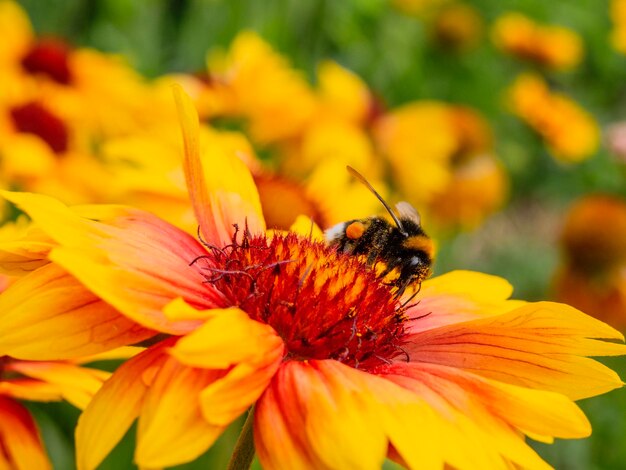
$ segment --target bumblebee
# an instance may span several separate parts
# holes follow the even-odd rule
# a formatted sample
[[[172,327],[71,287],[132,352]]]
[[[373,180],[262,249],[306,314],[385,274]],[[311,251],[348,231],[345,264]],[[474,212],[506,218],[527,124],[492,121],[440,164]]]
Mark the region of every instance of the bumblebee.
[[[431,239],[426,235],[421,226],[419,213],[412,205],[404,201],[399,202],[396,206],[397,215],[366,179],[352,167],[347,166],[348,172],[367,187],[380,201],[393,219],[394,225],[381,216],[373,216],[362,219],[355,219],[340,223],[326,230],[325,235],[327,243],[341,252],[364,257],[368,265],[374,266],[378,263],[384,263],[384,269],[380,275],[381,279],[397,271],[397,275],[389,284],[397,288],[396,295],[401,296],[409,285],[418,284],[430,274],[433,258],[434,247]]]

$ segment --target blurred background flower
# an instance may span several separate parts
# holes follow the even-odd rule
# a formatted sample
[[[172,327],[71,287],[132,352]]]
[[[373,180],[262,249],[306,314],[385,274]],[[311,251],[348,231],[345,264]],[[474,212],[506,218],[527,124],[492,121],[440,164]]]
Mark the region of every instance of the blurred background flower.
[[[555,294],[560,301],[568,303],[606,322],[623,331],[626,330],[626,201],[620,197],[604,194],[586,195],[569,208],[564,221],[560,238],[562,257],[561,265],[555,276],[554,284]]]

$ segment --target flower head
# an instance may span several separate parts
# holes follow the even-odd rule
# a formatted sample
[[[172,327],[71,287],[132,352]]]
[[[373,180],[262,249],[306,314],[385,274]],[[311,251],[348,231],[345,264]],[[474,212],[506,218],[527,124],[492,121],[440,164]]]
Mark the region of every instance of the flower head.
[[[579,200],[569,209],[564,222],[560,241],[563,253],[562,262],[554,278],[554,291],[557,299],[581,309],[621,330],[626,329],[626,203],[622,198],[605,194],[587,195]]]
[[[432,33],[437,43],[446,48],[456,51],[466,51],[476,46],[480,41],[483,31],[483,21],[478,11],[468,4],[459,2],[453,2],[449,4],[442,6],[438,12],[433,22],[433,29]]]
[[[168,466],[191,460],[208,448],[231,421],[255,403],[254,443],[264,468],[374,468],[389,456],[412,468],[440,468],[447,464],[460,468],[512,465],[543,468],[547,465],[524,443],[524,434],[545,441],[589,435],[589,423],[573,401],[622,386],[616,374],[585,356],[623,354],[624,346],[596,338],[622,339],[617,331],[569,307],[550,303],[529,304],[507,299],[511,288],[504,280],[476,273],[457,272],[424,281],[420,289],[400,295],[360,258],[337,252],[307,233],[267,234],[253,179],[243,163],[211,148],[212,171],[205,171],[199,158],[198,119],[187,96],[177,90],[185,147],[185,174],[199,225],[199,240],[149,214],[134,209],[104,206],[69,209],[51,199],[35,195],[6,193],[54,240],[47,264],[22,278],[5,293],[16,302],[21,297],[14,287],[44,269],[60,272],[69,286],[107,311],[112,324],[137,323],[136,334],[152,331],[169,335],[120,367],[87,407],[77,428],[78,468],[95,468],[138,417],[136,462],[145,467]],[[62,347],[39,349],[40,340],[31,340],[29,354],[42,356],[86,349],[85,334]],[[61,316],[70,324],[96,333],[100,321],[68,312]],[[49,320],[51,305],[29,310],[24,314]],[[68,300],[63,291],[48,296],[53,307]],[[44,282],[30,293],[33,298],[51,292]],[[0,351],[18,347],[0,335]],[[105,350],[109,345],[105,340],[97,346]],[[123,341],[121,332],[111,342]]]
[[[579,162],[593,155],[599,144],[599,131],[598,126],[592,115],[587,112],[571,99],[563,94],[552,92],[545,81],[537,75],[531,74],[524,74],[518,77],[510,89],[510,100],[513,112],[517,115],[544,139],[549,149],[556,159],[570,163]]]
[[[583,44],[581,39],[573,30],[560,26],[544,26],[539,24],[519,13],[507,13],[498,19],[493,28],[493,39],[496,45],[504,51],[519,58],[553,69],[570,69],[579,64],[583,55]]]

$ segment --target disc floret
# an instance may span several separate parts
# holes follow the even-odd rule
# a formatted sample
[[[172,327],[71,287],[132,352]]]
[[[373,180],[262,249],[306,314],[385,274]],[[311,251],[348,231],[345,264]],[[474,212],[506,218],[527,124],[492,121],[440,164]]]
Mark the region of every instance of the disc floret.
[[[300,360],[315,359],[334,359],[357,368],[368,368],[387,362],[404,353],[401,347],[405,320],[403,309],[392,288],[382,282],[372,269],[356,257],[340,253],[322,243],[291,233],[272,237],[244,235],[238,242],[236,234],[231,244],[222,248],[208,246],[210,254],[194,261],[205,274],[206,282],[224,294],[228,306],[237,307],[247,312],[252,319],[271,325],[285,342],[288,359]]]

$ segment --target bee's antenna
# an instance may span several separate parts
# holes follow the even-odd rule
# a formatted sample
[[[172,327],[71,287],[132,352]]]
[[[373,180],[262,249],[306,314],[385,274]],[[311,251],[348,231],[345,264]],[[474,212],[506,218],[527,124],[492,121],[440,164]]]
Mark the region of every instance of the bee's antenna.
[[[406,236],[407,234],[399,219],[394,213],[390,207],[380,195],[373,187],[358,171],[351,167],[352,166],[347,165],[346,168],[349,173],[357,179],[369,189],[379,200],[381,202],[392,218],[400,231]]]

